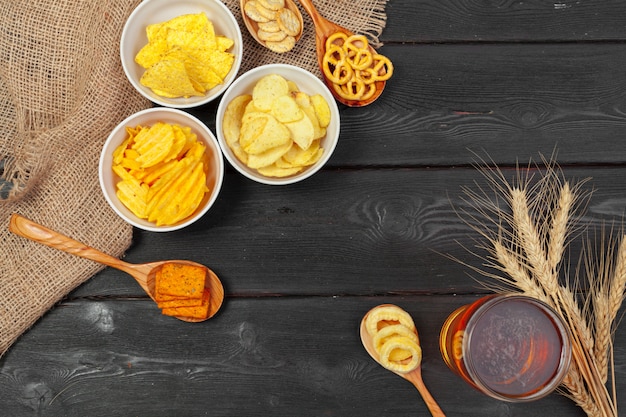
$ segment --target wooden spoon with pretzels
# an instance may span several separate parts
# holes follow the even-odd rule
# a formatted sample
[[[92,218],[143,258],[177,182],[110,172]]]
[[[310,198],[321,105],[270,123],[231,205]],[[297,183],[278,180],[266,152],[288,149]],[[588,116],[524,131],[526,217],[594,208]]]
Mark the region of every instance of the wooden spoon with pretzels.
[[[344,90],[328,77],[328,68],[323,68],[329,64],[325,61],[326,49],[326,45],[328,38],[338,33],[343,34],[346,38],[356,35],[347,29],[328,20],[321,15],[314,6],[312,0],[299,0],[304,9],[310,16],[315,26],[316,36],[316,51],[320,68],[324,77],[325,81],[331,92],[338,101],[350,107],[360,107],[368,105],[374,102],[382,93],[386,84],[386,79],[377,80],[373,82],[372,91],[365,95],[366,98],[360,98],[356,95],[352,94],[352,87],[347,90],[344,83]],[[391,67],[387,68],[384,66],[377,71],[381,78],[388,78],[391,74]],[[368,44],[366,49],[374,56],[379,56],[376,50]],[[388,59],[387,64],[391,65]]]

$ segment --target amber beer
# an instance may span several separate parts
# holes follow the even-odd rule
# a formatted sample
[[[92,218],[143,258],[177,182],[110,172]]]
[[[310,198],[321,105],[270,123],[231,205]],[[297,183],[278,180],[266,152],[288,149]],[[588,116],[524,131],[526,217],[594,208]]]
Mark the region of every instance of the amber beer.
[[[493,295],[482,298],[471,304],[459,308],[450,315],[443,325],[440,336],[440,349],[444,360],[449,368],[478,390],[494,398],[507,401],[529,401],[543,397],[557,388],[568,370],[571,358],[571,346],[568,331],[559,316],[548,305],[533,298],[519,295]]]

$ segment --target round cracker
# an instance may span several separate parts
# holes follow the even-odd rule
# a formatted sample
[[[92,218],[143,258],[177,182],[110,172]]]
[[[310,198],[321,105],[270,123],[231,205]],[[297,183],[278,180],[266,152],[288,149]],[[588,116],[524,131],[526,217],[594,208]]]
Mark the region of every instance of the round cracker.
[[[283,40],[287,35],[286,33],[282,31],[274,32],[267,32],[263,30],[259,29],[257,33],[258,38],[264,41],[278,42]]]
[[[284,0],[257,0],[262,6],[270,10],[274,10],[277,11],[285,7],[285,3]]]
[[[289,10],[291,9],[284,8],[277,13],[276,19],[280,28],[288,35],[296,37],[300,32],[302,28],[299,20],[293,11]]]
[[[283,40],[276,42],[266,41],[267,48],[274,52],[279,53],[284,53],[292,50],[295,45],[295,38],[292,36],[286,36]]]
[[[246,2],[244,6],[244,13],[251,19],[257,22],[267,22],[271,20],[259,12],[259,7],[258,3],[254,0],[249,0],[251,1]]]
[[[263,22],[258,22],[258,26],[259,30],[262,30],[268,32],[277,32],[281,30],[276,20],[271,20],[273,21]]]

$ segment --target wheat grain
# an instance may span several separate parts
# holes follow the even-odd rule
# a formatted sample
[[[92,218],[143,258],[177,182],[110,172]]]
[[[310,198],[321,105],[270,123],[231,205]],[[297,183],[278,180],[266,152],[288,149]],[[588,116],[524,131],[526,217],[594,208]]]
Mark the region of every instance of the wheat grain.
[[[615,319],[624,299],[626,288],[626,235],[622,235],[621,242],[617,251],[616,258],[616,264],[612,276],[608,303],[609,303],[610,322]]]
[[[568,182],[565,182],[561,190],[557,207],[553,218],[549,234],[548,255],[547,253],[548,267],[555,272],[562,259],[568,230],[568,222],[570,214],[575,198]]]
[[[533,269],[533,274],[538,283],[542,285],[545,292],[550,296],[557,295],[558,284],[555,276],[548,266],[545,250],[544,249],[536,227],[530,215],[527,196],[525,189],[516,188],[512,188],[510,197],[513,214],[514,226],[521,246],[524,250],[529,263]]]
[[[600,410],[589,394],[582,380],[580,371],[575,363],[572,363],[569,371],[563,381],[563,386],[567,389],[567,393],[563,394],[572,399],[578,406],[582,408],[589,417],[602,417]]]

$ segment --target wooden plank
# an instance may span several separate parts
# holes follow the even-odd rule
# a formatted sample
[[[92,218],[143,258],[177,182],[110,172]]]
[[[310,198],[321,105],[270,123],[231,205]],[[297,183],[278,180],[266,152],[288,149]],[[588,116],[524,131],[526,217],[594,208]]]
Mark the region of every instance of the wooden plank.
[[[486,152],[499,164],[514,164],[516,160],[526,161],[540,153],[550,155],[556,147],[562,164],[597,163],[626,163],[626,148],[620,139],[626,129],[626,74],[622,63],[626,61],[626,44],[503,44],[475,45],[389,45],[380,50],[395,63],[395,76],[389,81],[381,98],[371,105],[363,108],[348,108],[341,106],[341,132],[338,145],[328,165],[332,167],[406,166],[450,166],[471,164],[473,152]],[[191,110],[215,130],[215,110],[211,107]]]
[[[125,259],[131,262],[146,262],[163,259],[190,259],[210,266],[223,280],[227,293],[234,295],[263,295],[276,294],[311,295],[421,293],[464,293],[477,291],[479,286],[468,274],[470,269],[442,255],[448,254],[479,267],[483,262],[462,248],[474,248],[477,234],[459,219],[452,207],[464,208],[462,186],[474,187],[474,181],[484,186],[486,182],[478,170],[471,168],[443,169],[324,170],[303,183],[285,187],[270,187],[254,183],[231,171],[227,174],[224,188],[216,204],[200,222],[184,230],[162,234],[136,231],[134,244]],[[585,189],[595,191],[583,221],[595,225],[621,218],[626,202],[626,167],[603,167],[595,169],[565,169],[565,177],[574,182],[592,176]],[[141,291],[131,278],[120,272],[107,269],[77,291],[74,296],[141,295]],[[515,175],[514,170],[506,170],[511,181]],[[574,260],[579,246],[572,246]]]
[[[626,14],[626,4],[621,0],[561,1],[509,1],[487,2],[464,0],[393,0],[388,2],[386,9],[388,24],[382,35],[383,42],[454,42],[469,41],[482,42],[505,41],[525,41],[529,42],[548,41],[585,41],[624,40],[625,36],[623,21]]]
[[[184,323],[164,316],[148,301],[82,300],[63,304],[51,311],[20,339],[0,361],[0,404],[4,414],[14,417],[39,415],[90,416],[178,416],[199,415],[232,416],[332,416],[429,415],[417,392],[410,384],[376,364],[362,348],[358,334],[359,319],[370,308],[383,302],[395,302],[413,315],[423,348],[423,378],[446,414],[484,417],[554,415],[583,416],[582,411],[566,398],[555,394],[533,403],[509,404],[490,399],[467,386],[445,366],[438,352],[438,332],[447,314],[457,307],[472,301],[475,297],[397,296],[393,297],[231,298],[215,318],[201,324]],[[618,330],[616,347],[618,400],[625,401],[626,368],[622,367],[626,343],[626,332]]]

